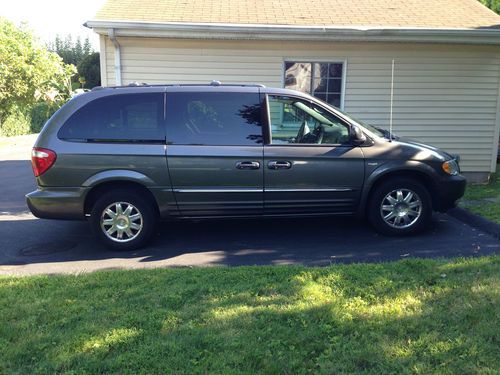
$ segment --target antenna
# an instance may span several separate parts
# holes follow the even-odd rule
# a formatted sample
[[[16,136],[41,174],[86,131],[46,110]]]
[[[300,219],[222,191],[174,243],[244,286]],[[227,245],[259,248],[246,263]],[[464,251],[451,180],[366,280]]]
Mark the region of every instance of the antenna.
[[[392,138],[393,118],[393,102],[394,82],[394,71],[395,61],[393,58],[392,63],[391,80],[391,84],[390,103],[390,113],[389,132],[389,141],[392,142]]]

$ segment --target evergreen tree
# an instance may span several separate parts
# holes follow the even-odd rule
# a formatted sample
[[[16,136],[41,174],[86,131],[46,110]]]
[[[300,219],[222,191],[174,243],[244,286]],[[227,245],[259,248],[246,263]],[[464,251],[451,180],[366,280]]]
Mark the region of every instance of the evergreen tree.
[[[57,35],[54,41],[47,44],[48,49],[58,54],[65,63],[74,65],[78,67],[78,74],[75,74],[72,78],[73,87],[79,87],[90,88],[100,85],[100,74],[99,53],[94,52],[88,37],[82,42],[81,38],[77,37],[75,41],[71,35],[67,35],[63,38],[59,35]]]

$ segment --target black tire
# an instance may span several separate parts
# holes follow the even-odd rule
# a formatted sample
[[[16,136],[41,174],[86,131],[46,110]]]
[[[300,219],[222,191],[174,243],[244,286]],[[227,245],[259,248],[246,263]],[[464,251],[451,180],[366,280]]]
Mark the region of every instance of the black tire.
[[[157,215],[152,202],[133,190],[114,190],[105,193],[94,204],[91,212],[90,223],[92,229],[97,238],[108,248],[119,251],[125,251],[137,249],[146,245],[151,238],[155,228],[157,220]],[[117,212],[117,203],[125,212],[129,205],[133,207],[129,216],[123,214],[121,219],[117,215],[117,220],[122,220],[117,224],[124,223],[124,226],[118,226],[114,224],[102,224],[104,219],[113,220],[110,215],[103,213],[109,206],[113,214]],[[116,230],[113,234],[107,235],[105,229],[112,231],[112,227]],[[132,235],[130,237],[123,228],[127,228]],[[119,228],[122,233],[121,240],[119,237],[119,231],[115,228]],[[134,228],[128,223],[132,223],[135,227],[140,226],[140,229]],[[109,237],[118,237],[113,239]],[[137,212],[139,216],[137,219]]]
[[[407,178],[395,178],[385,182],[378,186],[371,196],[367,209],[367,217],[374,228],[380,233],[393,236],[415,234],[427,229],[431,221],[432,215],[432,203],[430,195],[427,189],[419,182],[415,180]],[[389,223],[384,219],[383,213],[388,215],[389,211],[382,211],[382,203],[389,203],[386,199],[387,195],[398,190],[403,191],[403,195],[409,191],[413,192],[418,200],[420,201],[421,206],[418,210],[419,214],[415,216],[407,216],[408,223],[402,223],[403,227],[394,227],[400,224],[394,223]],[[387,221],[398,220],[403,221],[403,219],[396,219],[394,216]],[[418,204],[415,200],[413,203]]]

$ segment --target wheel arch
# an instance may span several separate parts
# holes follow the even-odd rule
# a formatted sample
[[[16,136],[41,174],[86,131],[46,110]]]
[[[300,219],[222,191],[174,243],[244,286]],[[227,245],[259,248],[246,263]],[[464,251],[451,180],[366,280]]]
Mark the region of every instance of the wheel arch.
[[[438,191],[436,182],[431,172],[418,168],[402,168],[398,169],[389,169],[377,174],[372,174],[372,177],[365,186],[362,196],[358,213],[359,215],[364,217],[371,197],[378,187],[387,181],[396,178],[408,178],[420,182],[428,191],[431,198],[432,209],[438,206]]]
[[[126,190],[134,192],[147,199],[152,205],[156,214],[159,215],[159,205],[155,197],[149,188],[137,181],[125,180],[106,180],[91,187],[85,197],[84,206],[84,213],[87,217],[91,212],[93,207],[99,197],[108,192],[114,190]]]

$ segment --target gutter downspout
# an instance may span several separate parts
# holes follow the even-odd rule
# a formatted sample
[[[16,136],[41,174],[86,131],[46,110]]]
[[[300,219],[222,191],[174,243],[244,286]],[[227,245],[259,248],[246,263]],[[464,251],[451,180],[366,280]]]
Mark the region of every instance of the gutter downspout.
[[[115,74],[115,85],[118,86],[122,85],[121,70],[121,52],[120,45],[117,40],[116,38],[115,29],[111,28],[109,29],[108,30],[108,35],[110,39],[114,46]]]

